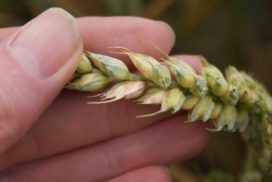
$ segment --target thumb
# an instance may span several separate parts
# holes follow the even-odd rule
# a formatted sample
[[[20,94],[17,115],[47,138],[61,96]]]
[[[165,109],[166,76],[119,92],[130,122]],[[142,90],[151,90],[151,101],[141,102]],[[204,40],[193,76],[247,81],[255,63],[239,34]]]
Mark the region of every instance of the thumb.
[[[69,79],[73,73],[79,61],[82,50],[82,43],[76,21],[70,14],[61,9],[55,8],[46,11],[24,26],[14,34],[6,39],[5,41],[0,43],[0,134],[0,153],[5,151],[8,147],[21,137],[58,94]]]

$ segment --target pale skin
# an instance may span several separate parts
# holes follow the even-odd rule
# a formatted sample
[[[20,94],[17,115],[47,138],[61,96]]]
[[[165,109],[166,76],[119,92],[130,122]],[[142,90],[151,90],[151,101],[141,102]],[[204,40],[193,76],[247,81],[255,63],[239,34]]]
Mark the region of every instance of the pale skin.
[[[156,111],[159,107],[138,105],[129,101],[121,101],[109,104],[93,105],[86,105],[88,93],[84,93],[62,90],[76,68],[83,49],[109,55],[108,46],[121,46],[159,58],[163,55],[151,45],[155,44],[168,54],[174,43],[174,36],[169,26],[162,22],[132,17],[87,17],[75,19],[63,10],[54,8],[45,12],[23,27],[8,28],[0,29],[0,74],[1,80],[0,101],[1,105],[0,114],[0,181],[10,182],[17,181],[54,181],[89,181],[104,181],[121,182],[130,180],[134,182],[147,181],[165,182],[170,181],[168,173],[162,165],[179,160],[186,160],[200,152],[207,141],[207,133],[204,126],[199,122],[186,124],[186,115],[182,112],[174,116],[163,114],[153,117],[138,119],[135,116]],[[197,57],[185,55],[176,55],[185,61],[199,72],[200,62]],[[109,54],[123,60],[133,70],[130,61],[125,57]]]

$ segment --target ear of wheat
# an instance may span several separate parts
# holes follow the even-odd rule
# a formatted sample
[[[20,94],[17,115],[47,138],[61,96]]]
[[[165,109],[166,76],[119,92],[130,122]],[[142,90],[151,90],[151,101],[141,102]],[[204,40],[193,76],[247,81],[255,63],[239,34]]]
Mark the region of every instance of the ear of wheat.
[[[115,58],[87,51],[83,53],[80,64],[69,83],[67,83],[66,88],[81,91],[94,92],[102,90],[111,84],[111,87],[100,94],[101,99],[98,103],[105,103],[123,99],[131,100],[132,99],[144,104],[161,104],[160,110],[155,113],[150,113],[137,117],[145,117],[169,111],[175,113],[181,110],[188,110],[188,121],[192,122],[199,120],[204,122],[209,121],[211,126],[208,130],[217,131],[225,130],[233,132],[237,131],[241,133],[248,146],[248,155],[245,170],[241,177],[241,181],[258,181],[272,175],[272,100],[267,90],[258,82],[243,71],[238,71],[234,66],[229,66],[225,71],[225,75],[217,68],[209,63],[202,57],[202,66],[201,71],[198,75],[193,68],[181,60],[168,56],[162,63],[150,56],[134,52],[124,48],[115,49],[116,53],[127,55],[135,67],[138,73],[131,73],[125,63]]]

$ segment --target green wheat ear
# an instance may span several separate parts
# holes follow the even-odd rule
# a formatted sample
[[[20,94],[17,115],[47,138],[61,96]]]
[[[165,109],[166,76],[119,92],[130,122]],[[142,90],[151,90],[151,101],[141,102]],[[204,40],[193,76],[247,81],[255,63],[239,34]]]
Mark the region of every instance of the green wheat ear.
[[[258,173],[263,179],[267,176],[272,175],[272,99],[267,90],[258,82],[243,71],[238,71],[234,66],[229,66],[225,71],[225,75],[217,68],[202,58],[202,66],[200,74],[197,74],[192,67],[181,60],[168,56],[164,62],[159,62],[153,57],[121,48],[118,53],[128,55],[137,71],[136,73],[131,73],[125,63],[118,59],[108,56],[85,51],[82,56],[80,63],[77,69],[69,83],[67,83],[66,88],[81,91],[94,92],[102,90],[109,84],[113,86],[101,94],[103,101],[97,103],[105,103],[115,101],[121,99],[136,100],[143,104],[160,104],[161,108],[158,112],[148,114],[142,116],[150,116],[164,112],[170,112],[175,113],[181,110],[188,110],[188,119],[191,123],[200,119],[204,122],[209,121],[212,127],[210,130],[215,131],[219,131],[223,130],[232,132],[239,131],[248,145],[250,152],[248,159],[246,170],[242,175],[241,181],[247,181],[251,172]]]

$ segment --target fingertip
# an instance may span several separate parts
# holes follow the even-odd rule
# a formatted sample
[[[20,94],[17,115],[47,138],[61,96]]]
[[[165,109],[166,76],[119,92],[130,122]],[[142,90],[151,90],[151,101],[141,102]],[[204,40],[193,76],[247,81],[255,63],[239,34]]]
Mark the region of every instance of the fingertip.
[[[166,32],[163,34],[167,35],[168,40],[167,38],[168,41],[169,39],[169,45],[171,45],[170,48],[173,49],[171,48],[175,45],[176,37],[175,33],[171,26],[166,22],[162,21],[155,21],[158,23],[163,27],[165,28],[161,30],[163,30]]]
[[[182,61],[183,61],[193,67],[196,72],[199,73],[200,73],[202,67],[201,58],[200,56],[194,55],[176,55],[172,56],[174,57]]]

